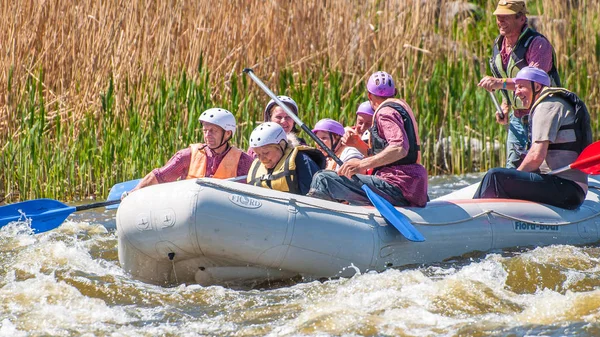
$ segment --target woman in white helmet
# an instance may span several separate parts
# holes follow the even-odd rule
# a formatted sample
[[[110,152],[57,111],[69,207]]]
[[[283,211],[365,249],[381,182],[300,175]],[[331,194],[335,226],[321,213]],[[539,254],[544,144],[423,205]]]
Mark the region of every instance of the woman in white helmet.
[[[144,187],[160,183],[170,182],[182,179],[191,179],[205,177],[209,177],[223,179],[246,175],[252,163],[252,158],[247,154],[229,143],[236,130],[236,121],[234,115],[227,110],[219,108],[212,108],[203,112],[198,119],[202,125],[202,130],[204,138],[204,143],[193,144],[188,147],[177,152],[163,167],[155,169],[146,175],[130,193]]]
[[[297,136],[298,132],[295,123],[291,117],[284,111],[282,107],[278,106],[274,100],[270,100],[265,108],[263,115],[264,119],[264,122],[273,122],[279,124],[284,129],[288,139],[294,146],[299,145],[307,145],[305,140]],[[287,106],[294,114],[298,115],[298,107],[295,101],[290,97],[282,95],[278,96],[279,100]]]
[[[281,126],[284,130],[289,143],[294,146],[301,145],[308,145],[304,139],[297,136],[298,132],[294,121],[272,98],[266,106],[263,113],[263,118],[264,122],[272,122]],[[292,98],[279,94],[278,99],[288,107],[294,114],[298,115],[298,107],[296,103]],[[249,155],[256,159],[258,157],[251,147],[248,151]]]
[[[250,146],[257,156],[249,170],[247,180],[249,184],[286,192],[305,195],[309,190],[313,175],[325,166],[325,157],[317,150],[303,145],[295,146],[289,142],[284,128],[275,122],[265,122],[254,129],[250,137]]]

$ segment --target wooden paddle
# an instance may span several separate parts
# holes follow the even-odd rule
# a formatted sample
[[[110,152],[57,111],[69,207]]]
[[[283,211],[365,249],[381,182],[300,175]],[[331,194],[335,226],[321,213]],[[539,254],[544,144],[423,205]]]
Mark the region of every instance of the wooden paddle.
[[[393,226],[404,236],[409,240],[419,242],[426,240],[422,235],[412,224],[407,218],[385,199],[374,192],[366,185],[363,184],[354,174],[353,180],[361,185],[362,190],[366,193],[369,199],[373,205],[385,219],[389,223]],[[323,150],[341,166],[343,163],[335,154],[332,150],[327,147],[288,107],[280,101],[276,95],[253,73],[252,69],[247,68],[242,70],[271,98],[285,111],[287,115],[293,119],[298,126],[302,128]]]

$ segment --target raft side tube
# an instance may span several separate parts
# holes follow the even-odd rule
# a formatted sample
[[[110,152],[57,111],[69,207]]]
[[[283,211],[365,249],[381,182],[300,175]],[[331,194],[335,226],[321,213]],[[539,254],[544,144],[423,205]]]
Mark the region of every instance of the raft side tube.
[[[342,275],[352,275],[355,271],[343,271],[353,264],[361,270],[370,270],[374,253],[374,226],[379,226],[370,210],[358,214],[332,213],[340,204],[319,200],[319,207],[311,206],[316,200],[308,197],[286,194],[286,198],[269,198],[259,195],[239,194],[222,186],[218,186],[209,193],[199,192],[197,208],[196,230],[199,244],[206,255],[224,257],[277,269],[320,276],[338,272]],[[246,186],[249,191],[258,188]],[[264,189],[258,189],[261,193]]]

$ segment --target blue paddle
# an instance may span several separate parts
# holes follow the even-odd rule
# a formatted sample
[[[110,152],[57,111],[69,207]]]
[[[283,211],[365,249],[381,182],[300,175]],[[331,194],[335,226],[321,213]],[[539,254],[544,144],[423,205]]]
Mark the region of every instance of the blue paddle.
[[[79,206],[70,206],[52,199],[38,199],[0,206],[0,227],[14,221],[25,221],[31,218],[31,228],[37,233],[48,231],[56,228],[61,225],[68,216],[74,212],[103,207],[110,209],[117,208],[120,202],[121,194],[134,188],[141,179],[137,179],[116,184],[111,188],[107,201]]]
[[[74,212],[120,203],[120,199],[72,207],[52,199],[37,199],[5,205],[0,207],[0,228],[14,221],[25,221],[31,218],[31,228],[37,233],[48,231],[56,228],[61,225],[68,216]]]
[[[125,191],[129,191],[136,187],[141,179],[132,180],[116,184],[112,187],[107,198],[107,201],[116,200],[120,200],[121,196]],[[106,209],[117,209],[120,205],[117,203],[106,207]]]
[[[399,232],[409,240],[419,242],[426,241],[422,235],[403,214],[396,210],[394,206],[382,197],[371,190],[368,186],[364,184],[355,176],[352,176],[354,181],[361,184],[361,187],[366,194],[373,205],[380,213],[386,221],[396,228]],[[254,74],[252,69],[247,68],[242,70],[271,98],[285,111],[287,115],[293,119],[323,150],[340,166],[344,163],[335,155],[335,153],[324,144],[286,105],[282,103],[274,93]]]

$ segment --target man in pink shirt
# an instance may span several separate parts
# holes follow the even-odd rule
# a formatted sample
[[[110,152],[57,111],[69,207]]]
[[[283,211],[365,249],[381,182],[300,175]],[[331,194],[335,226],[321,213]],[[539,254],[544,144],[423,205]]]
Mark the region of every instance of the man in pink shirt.
[[[374,111],[373,125],[370,131],[370,139],[369,143],[371,156],[363,159],[352,159],[344,163],[340,168],[338,172],[325,170],[317,173],[313,178],[310,191],[307,195],[328,200],[345,201],[351,204],[366,205],[370,204],[368,197],[361,188],[361,183],[369,186],[372,190],[395,206],[425,206],[428,199],[427,194],[427,172],[423,166],[419,164],[420,158],[420,143],[418,135],[417,124],[411,109],[403,100],[393,98],[397,92],[392,77],[387,73],[380,71],[371,75],[367,84],[368,97]],[[355,174],[360,183],[351,179]],[[372,170],[372,174],[366,175],[367,170]]]
[[[192,179],[206,177],[224,179],[247,175],[253,160],[249,155],[234,146],[230,145],[230,141],[236,129],[236,120],[232,113],[224,109],[218,108],[213,108],[204,111],[198,119],[201,123],[205,143],[192,144],[188,147],[177,152],[163,167],[155,169],[146,175],[130,193],[147,186],[184,179]],[[241,178],[245,182],[245,177]]]
[[[528,124],[529,110],[523,107],[522,101],[509,92],[515,90],[514,78],[520,69],[532,65],[545,71],[550,75],[553,86],[560,86],[560,80],[557,72],[553,47],[545,37],[528,26],[526,6],[524,0],[500,0],[494,13],[500,33],[493,45],[493,54],[490,60],[490,66],[494,76],[485,76],[478,85],[489,91],[501,90],[503,98],[502,107],[504,117],[502,119],[497,111],[496,117],[497,122],[508,126],[507,145],[507,155],[506,168],[517,168],[520,164],[525,155],[528,136]]]

